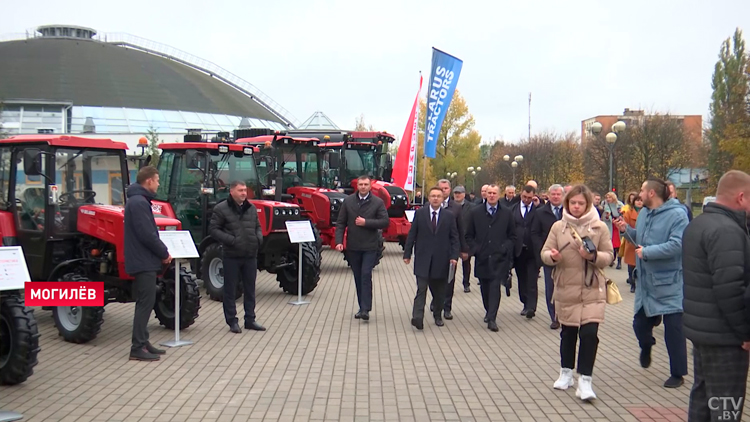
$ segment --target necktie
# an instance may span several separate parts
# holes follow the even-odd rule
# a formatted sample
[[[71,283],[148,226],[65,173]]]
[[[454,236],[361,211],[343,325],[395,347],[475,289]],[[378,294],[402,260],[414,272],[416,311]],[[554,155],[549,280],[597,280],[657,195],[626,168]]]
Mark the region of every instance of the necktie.
[[[560,209],[559,207],[555,207],[555,213],[557,220],[560,220],[561,218]]]
[[[496,209],[495,207],[490,207],[490,212],[492,216],[494,216]]]
[[[437,222],[437,211],[433,211],[432,214],[432,228],[434,232],[436,230]]]
[[[522,216],[524,219],[526,215],[528,212],[528,206],[526,205],[524,205],[524,211]]]

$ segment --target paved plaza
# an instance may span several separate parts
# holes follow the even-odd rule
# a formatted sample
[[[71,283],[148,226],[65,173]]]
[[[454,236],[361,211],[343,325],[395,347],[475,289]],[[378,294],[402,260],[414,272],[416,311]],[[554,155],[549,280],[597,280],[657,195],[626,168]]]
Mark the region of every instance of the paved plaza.
[[[221,304],[203,296],[198,322],[180,335],[196,344],[169,350],[159,363],[128,361],[134,304],[108,304],[101,336],[87,345],[64,343],[54,327],[51,312],[36,309],[42,348],[34,375],[23,385],[0,388],[0,409],[24,413],[24,421],[308,421],[685,421],[693,365],[683,387],[673,390],[661,387],[668,374],[668,360],[663,340],[663,325],[654,330],[657,340],[651,368],[643,370],[638,361],[639,350],[632,329],[633,298],[626,283],[627,269],[606,271],[617,281],[625,301],[607,308],[606,321],[600,328],[600,344],[592,382],[599,399],[590,405],[576,400],[573,389],[558,392],[551,387],[559,372],[559,330],[551,330],[544,302],[543,279],[539,279],[540,293],[538,316],[530,321],[518,314],[522,310],[515,287],[510,297],[503,296],[498,317],[499,333],[491,333],[482,321],[484,315],[479,288],[472,276],[472,292],[467,294],[457,285],[454,302],[454,319],[439,329],[428,316],[424,331],[418,331],[409,324],[415,286],[411,265],[404,265],[398,244],[388,244],[385,257],[374,273],[374,302],[369,323],[354,319],[356,296],[351,274],[340,253],[325,249],[320,286],[307,298],[311,304],[298,307],[287,304],[293,297],[283,294],[272,275],[259,273],[257,318],[269,331],[232,334],[224,322]],[[153,318],[150,325],[152,343],[157,344],[174,337]]]

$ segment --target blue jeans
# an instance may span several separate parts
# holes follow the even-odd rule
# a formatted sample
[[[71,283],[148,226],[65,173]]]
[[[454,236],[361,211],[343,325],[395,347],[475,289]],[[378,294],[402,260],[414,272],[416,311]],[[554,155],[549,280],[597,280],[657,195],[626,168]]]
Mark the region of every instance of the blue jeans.
[[[371,311],[372,305],[372,273],[377,256],[377,251],[354,251],[350,250],[346,252],[347,254],[347,259],[351,266],[353,274],[357,293],[357,297],[360,311],[367,312]]]

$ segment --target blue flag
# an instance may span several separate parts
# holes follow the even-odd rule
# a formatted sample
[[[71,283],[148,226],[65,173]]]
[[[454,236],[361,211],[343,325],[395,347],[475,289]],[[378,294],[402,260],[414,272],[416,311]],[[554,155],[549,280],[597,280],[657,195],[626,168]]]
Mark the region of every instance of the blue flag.
[[[428,82],[428,89],[426,119],[424,152],[426,157],[435,158],[438,138],[442,125],[454,93],[463,64],[462,60],[434,48],[433,49],[432,66],[431,77]]]

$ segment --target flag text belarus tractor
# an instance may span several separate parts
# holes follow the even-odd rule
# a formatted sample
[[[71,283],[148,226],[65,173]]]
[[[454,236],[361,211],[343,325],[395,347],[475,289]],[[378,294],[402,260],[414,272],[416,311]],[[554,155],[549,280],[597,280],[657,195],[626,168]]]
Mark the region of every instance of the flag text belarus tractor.
[[[131,288],[133,277],[125,272],[123,243],[125,191],[128,181],[125,144],[107,139],[89,139],[62,135],[29,135],[0,140],[0,232],[4,245],[22,246],[32,281],[104,282],[105,305],[113,302],[126,303],[135,302]],[[83,307],[60,306],[51,308],[55,324],[61,337],[68,342],[85,343],[94,339],[100,331],[103,321],[104,307]],[[154,308],[157,320],[168,329],[175,329],[175,295],[174,264],[170,264],[157,278],[157,295]],[[184,329],[195,323],[200,305],[197,280],[188,270],[182,270],[180,278],[180,328]],[[6,338],[1,339],[3,354],[0,360],[3,364],[22,365],[15,354],[24,349],[32,356],[31,337],[37,332],[26,312],[16,306],[12,312],[25,320],[21,331],[10,328],[10,361],[6,356]],[[180,230],[180,221],[168,218],[155,218],[159,230]]]
[[[404,247],[411,225],[407,218],[405,212],[409,207],[408,196],[402,187],[390,183],[393,167],[392,158],[388,151],[388,146],[395,140],[394,136],[384,132],[356,132],[321,130],[294,130],[288,132],[292,136],[301,136],[316,137],[322,141],[320,145],[322,149],[330,151],[330,156],[339,155],[337,160],[340,164],[337,169],[332,168],[332,177],[337,183],[336,187],[342,189],[348,195],[356,190],[357,178],[365,174],[375,178],[372,184],[372,192],[384,201],[389,215],[390,225],[382,233],[386,242],[397,242]]]
[[[298,294],[298,268],[302,264],[302,295],[306,295],[315,289],[320,279],[321,256],[314,242],[302,244],[302,263],[299,262],[299,246],[290,242],[284,221],[305,220],[299,206],[283,202],[262,200],[253,146],[235,144],[227,132],[220,133],[211,140],[204,138],[205,134],[196,129],[189,131],[182,143],[164,143],[160,145],[161,155],[158,165],[161,184],[153,205],[156,213],[180,220],[185,230],[190,231],[202,258],[190,262],[202,280],[209,296],[214,300],[222,300],[224,283],[221,246],[208,232],[213,207],[219,202],[228,198],[230,184],[236,180],[244,181],[248,189],[248,200],[256,206],[264,237],[258,256],[258,269],[274,273],[284,293]],[[238,283],[237,298],[241,295]]]

